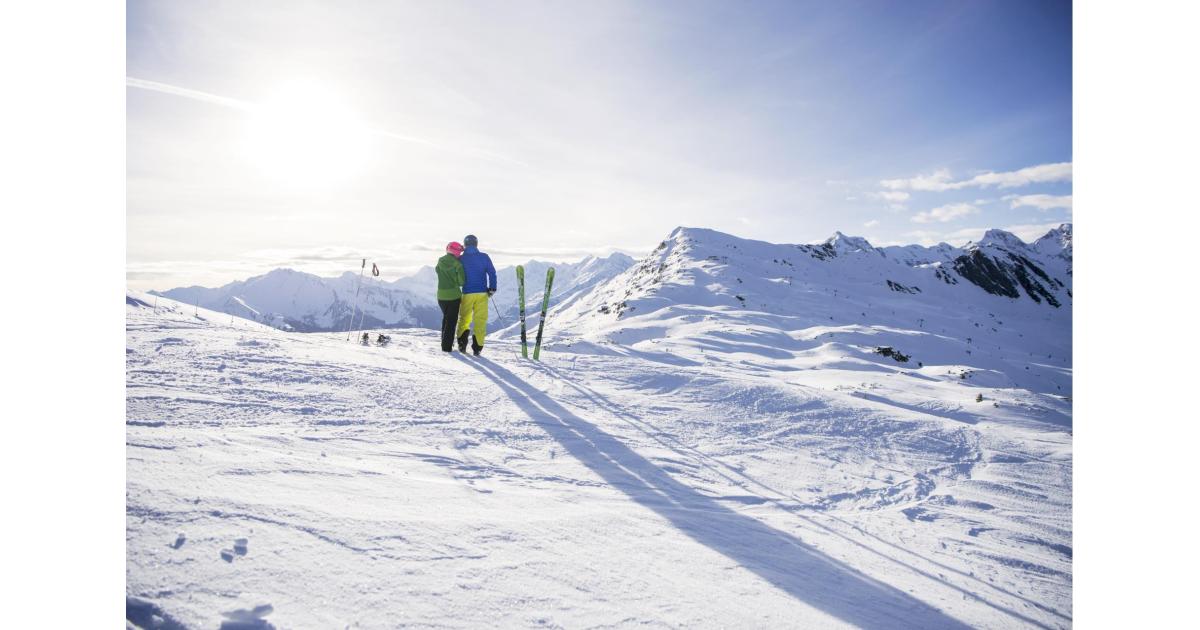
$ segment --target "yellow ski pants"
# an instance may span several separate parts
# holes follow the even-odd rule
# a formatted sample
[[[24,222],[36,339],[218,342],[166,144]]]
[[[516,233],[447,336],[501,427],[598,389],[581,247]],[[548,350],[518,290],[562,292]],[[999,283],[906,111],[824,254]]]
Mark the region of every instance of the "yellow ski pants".
[[[486,333],[488,318],[488,297],[487,292],[481,293],[471,293],[463,294],[460,307],[456,338],[461,336],[474,321],[474,336],[476,345],[483,346]]]

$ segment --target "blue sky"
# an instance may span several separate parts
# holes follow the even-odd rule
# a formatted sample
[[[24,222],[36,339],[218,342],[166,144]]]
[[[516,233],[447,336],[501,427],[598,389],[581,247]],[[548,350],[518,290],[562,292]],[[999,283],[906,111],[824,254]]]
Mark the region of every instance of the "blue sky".
[[[959,1],[951,2],[539,2],[339,3],[297,2],[129,3],[127,9],[128,281],[136,289],[225,282],[285,265],[324,274],[347,270],[367,255],[394,277],[431,262],[445,243],[473,231],[503,264],[533,258],[565,260],[616,249],[645,254],[676,225],[702,226],[777,242],[813,242],[837,231],[869,237],[875,244],[964,242],[991,227],[1007,227],[1027,238],[1071,217],[1071,3]]]

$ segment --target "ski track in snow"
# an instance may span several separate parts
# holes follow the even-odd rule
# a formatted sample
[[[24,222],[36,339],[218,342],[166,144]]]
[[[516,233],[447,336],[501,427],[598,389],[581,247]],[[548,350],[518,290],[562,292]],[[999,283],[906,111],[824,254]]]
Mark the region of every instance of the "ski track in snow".
[[[692,364],[646,353],[545,352],[541,365],[520,359],[512,342],[492,341],[481,359],[438,352],[435,330],[395,331],[389,347],[365,346],[337,334],[290,334],[162,299],[157,310],[127,301],[127,619],[140,627],[186,628],[447,627],[512,626],[571,627],[1071,627],[1071,443],[1069,406],[1054,408],[1049,396],[1012,391],[1029,406],[994,421],[963,410],[959,383],[862,368],[782,371],[735,363]]]

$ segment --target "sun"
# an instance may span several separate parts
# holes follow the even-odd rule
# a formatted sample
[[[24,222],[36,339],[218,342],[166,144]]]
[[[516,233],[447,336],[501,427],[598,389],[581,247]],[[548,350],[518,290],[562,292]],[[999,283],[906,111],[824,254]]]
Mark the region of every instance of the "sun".
[[[311,81],[294,81],[275,87],[268,99],[258,104],[253,110],[247,124],[245,154],[248,160],[261,174],[286,186],[308,189],[340,185],[363,173],[368,160],[372,137],[371,131],[356,112],[329,86]]]

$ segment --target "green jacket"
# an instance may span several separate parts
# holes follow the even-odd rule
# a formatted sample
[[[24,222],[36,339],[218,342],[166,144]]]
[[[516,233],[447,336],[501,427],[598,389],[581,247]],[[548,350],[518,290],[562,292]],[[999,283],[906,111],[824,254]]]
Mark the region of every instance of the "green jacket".
[[[451,254],[447,253],[437,261],[436,270],[438,278],[437,300],[451,300],[460,299],[462,295],[461,288],[465,282],[465,272],[460,260]]]

